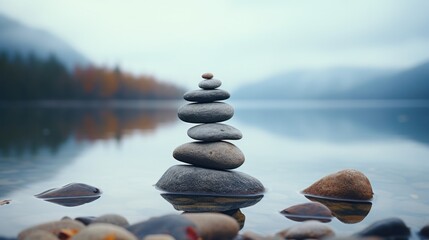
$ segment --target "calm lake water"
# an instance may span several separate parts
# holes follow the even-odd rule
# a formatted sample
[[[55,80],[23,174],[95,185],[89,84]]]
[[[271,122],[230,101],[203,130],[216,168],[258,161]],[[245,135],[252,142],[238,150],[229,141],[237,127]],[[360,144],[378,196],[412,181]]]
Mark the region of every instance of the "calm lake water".
[[[173,150],[181,144],[192,141],[186,134],[187,129],[195,125],[182,122],[177,118],[177,108],[185,102],[167,104],[163,103],[151,104],[132,102],[107,105],[87,104],[83,108],[79,103],[62,106],[52,104],[36,107],[0,106],[0,200],[10,199],[10,204],[0,206],[0,236],[13,237],[22,229],[43,222],[59,219],[63,217],[96,216],[108,213],[117,213],[123,215],[132,223],[154,216],[181,212],[174,209],[153,186],[169,167],[179,163],[172,156]],[[235,116],[226,123],[240,129],[244,138],[233,142],[246,155],[246,161],[238,170],[259,179],[268,190],[262,200],[255,205],[240,209],[245,216],[243,231],[250,230],[265,234],[272,234],[298,223],[280,214],[281,210],[293,205],[310,202],[299,192],[320,178],[343,169],[352,168],[363,172],[371,181],[375,195],[371,205],[364,206],[359,214],[346,212],[328,223],[339,235],[350,234],[362,229],[375,221],[390,217],[401,217],[415,232],[429,222],[429,104],[424,102],[242,102],[226,101],[235,108]],[[99,199],[79,206],[68,207],[39,199],[33,196],[48,189],[60,187],[73,182],[85,183],[100,188],[103,193]]]

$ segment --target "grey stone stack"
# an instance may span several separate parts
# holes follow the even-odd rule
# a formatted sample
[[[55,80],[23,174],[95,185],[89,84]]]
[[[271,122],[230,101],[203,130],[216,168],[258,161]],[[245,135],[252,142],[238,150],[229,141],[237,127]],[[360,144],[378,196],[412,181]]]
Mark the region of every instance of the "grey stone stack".
[[[243,164],[246,159],[240,149],[233,144],[224,140],[237,140],[242,138],[242,134],[238,129],[226,124],[219,123],[232,118],[234,111],[233,107],[226,103],[221,101],[229,98],[230,94],[226,91],[217,88],[221,86],[221,81],[213,78],[213,74],[207,73],[202,75],[204,79],[198,84],[201,89],[190,91],[184,94],[184,99],[191,102],[179,108],[178,112],[178,116],[182,121],[190,123],[196,123],[200,124],[189,129],[187,133],[189,137],[198,141],[186,143],[176,148],[173,153],[173,157],[179,161],[205,168],[225,170],[237,168]]]
[[[234,110],[232,106],[222,101],[228,99],[231,95],[226,91],[219,89],[222,83],[217,79],[213,79],[213,74],[209,73],[202,74],[203,80],[199,84],[200,89],[190,91],[184,94],[184,99],[192,103],[181,106],[178,110],[178,117],[185,122],[199,124],[190,128],[187,132],[188,136],[196,141],[186,143],[177,147],[173,153],[173,157],[180,162],[187,163],[187,165],[176,165],[169,168],[155,185],[158,189],[171,193],[205,195],[209,194],[230,196],[235,195],[245,196],[246,195],[262,195],[265,189],[263,185],[256,179],[244,173],[236,171],[229,171],[239,167],[244,163],[245,159],[244,155],[240,149],[226,140],[238,140],[242,138],[242,133],[237,129],[229,125],[221,123],[232,118],[234,114]]]

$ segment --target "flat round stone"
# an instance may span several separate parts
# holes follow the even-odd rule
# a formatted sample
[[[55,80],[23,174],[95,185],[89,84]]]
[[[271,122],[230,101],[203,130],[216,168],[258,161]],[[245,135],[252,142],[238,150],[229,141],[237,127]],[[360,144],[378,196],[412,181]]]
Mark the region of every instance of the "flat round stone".
[[[219,89],[215,89],[211,90],[195,90],[187,92],[184,94],[183,98],[188,101],[194,102],[205,103],[217,101],[224,100],[228,99],[230,96],[229,92]]]
[[[213,102],[211,103],[193,103],[181,106],[178,110],[178,116],[182,121],[192,123],[212,123],[225,121],[231,118],[234,114],[234,110],[232,106],[226,103],[220,102]]]
[[[216,79],[212,79],[208,80],[202,80],[199,84],[198,86],[203,89],[209,90],[211,89],[215,89],[221,86],[222,82],[220,80]]]
[[[242,134],[241,131],[229,125],[220,123],[209,123],[205,124],[201,124],[190,128],[187,132],[188,136],[196,140],[208,141],[209,142],[213,141],[228,140],[237,140],[242,138]]]
[[[158,181],[155,186],[160,190],[172,193],[190,193],[195,194],[218,195],[236,196],[257,195],[261,195],[264,193],[265,189],[261,182],[255,178],[242,172],[209,169],[188,165],[176,165],[169,168]]]
[[[177,147],[173,152],[173,157],[179,161],[206,168],[217,169],[232,169],[237,168],[244,163],[245,158],[241,150],[232,143],[221,141],[216,142],[191,142],[183,144]]]

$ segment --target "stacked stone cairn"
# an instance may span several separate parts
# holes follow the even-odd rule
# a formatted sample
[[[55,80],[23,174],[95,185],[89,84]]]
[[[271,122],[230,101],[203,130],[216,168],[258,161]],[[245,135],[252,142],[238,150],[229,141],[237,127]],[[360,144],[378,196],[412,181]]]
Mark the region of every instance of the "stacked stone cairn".
[[[239,167],[244,163],[245,159],[244,155],[238,147],[231,143],[224,140],[238,140],[242,138],[242,133],[237,129],[221,122],[231,119],[234,114],[234,110],[232,106],[222,101],[230,97],[229,93],[219,88],[222,84],[220,80],[213,78],[213,74],[209,73],[202,74],[203,79],[198,85],[201,89],[190,91],[184,94],[184,99],[192,103],[181,106],[178,110],[178,118],[185,122],[199,124],[190,128],[187,132],[188,136],[197,141],[189,142],[177,147],[173,153],[173,157],[179,161],[191,165],[176,165],[168,169],[157,183],[156,187],[161,190],[172,193],[203,195],[243,196],[258,195],[263,195],[264,187],[258,180],[244,173],[236,171],[229,171]]]

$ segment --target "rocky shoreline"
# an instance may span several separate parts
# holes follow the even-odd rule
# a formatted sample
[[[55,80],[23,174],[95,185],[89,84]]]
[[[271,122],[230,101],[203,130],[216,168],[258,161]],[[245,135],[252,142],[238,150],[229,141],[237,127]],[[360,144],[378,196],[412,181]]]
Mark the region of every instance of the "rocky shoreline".
[[[270,235],[263,235],[250,231],[240,232],[240,227],[237,221],[233,217],[220,213],[183,213],[154,217],[131,225],[125,217],[115,214],[108,214],[97,217],[80,217],[73,219],[65,217],[61,220],[43,223],[26,229],[20,232],[17,238],[8,238],[0,237],[0,240],[63,240],[67,239],[74,240],[135,240],[139,239],[146,240],[196,240],[200,239],[209,240],[269,240],[292,239],[407,239],[412,238],[429,239],[429,224],[416,232],[411,231],[404,221],[399,218],[389,218],[375,222],[358,232],[351,235],[343,235],[337,232],[328,225],[319,221],[313,220],[304,221]]]

